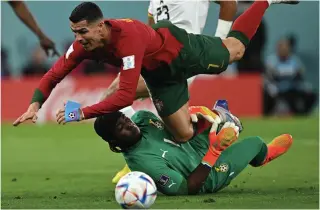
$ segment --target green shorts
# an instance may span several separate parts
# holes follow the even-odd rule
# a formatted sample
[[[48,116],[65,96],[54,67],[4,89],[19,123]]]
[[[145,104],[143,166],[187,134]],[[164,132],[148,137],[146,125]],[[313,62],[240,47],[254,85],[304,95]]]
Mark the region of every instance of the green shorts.
[[[189,98],[187,79],[198,74],[218,74],[226,70],[229,62],[229,52],[222,42],[221,38],[202,35],[189,34],[184,30],[177,27],[168,21],[160,21],[152,27],[156,30],[159,28],[168,28],[170,31],[183,46],[178,56],[169,64],[165,64],[153,71],[148,71],[143,68],[141,73],[145,80],[158,113],[162,117],[168,116],[179,110],[184,104],[188,102]]]

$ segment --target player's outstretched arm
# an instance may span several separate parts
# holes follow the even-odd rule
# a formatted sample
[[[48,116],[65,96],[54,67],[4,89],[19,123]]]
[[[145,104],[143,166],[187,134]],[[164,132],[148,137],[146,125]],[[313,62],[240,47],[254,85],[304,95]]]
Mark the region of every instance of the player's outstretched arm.
[[[52,56],[56,55],[59,56],[59,54],[55,47],[55,43],[48,38],[42,31],[37,24],[33,16],[30,12],[26,5],[23,1],[8,1],[9,5],[11,6],[15,13],[20,19],[28,28],[34,32],[39,39],[42,47],[45,51],[48,57],[49,53],[49,50],[52,50],[53,53]]]
[[[35,123],[37,119],[37,112],[38,112],[40,108],[40,104],[37,102],[35,102],[31,104],[30,105],[26,112],[21,115],[16,121],[14,121],[13,125],[16,126],[20,125],[19,124],[24,122],[28,120],[32,120],[33,123]]]
[[[217,37],[219,37],[223,39],[226,38],[230,30],[235,16],[237,11],[237,1],[233,0],[224,1],[218,0],[214,2],[220,4],[220,9],[219,18],[215,35]]]
[[[45,102],[50,95],[52,91],[59,82],[74,69],[77,65],[81,63],[83,59],[89,58],[90,54],[85,51],[79,43],[74,42],[70,47],[66,53],[58,59],[48,72],[42,77],[38,86],[35,90],[29,107],[26,112],[19,117],[12,125],[17,126],[22,123],[28,120],[32,119],[33,122],[36,122],[37,117],[36,115],[38,111]]]

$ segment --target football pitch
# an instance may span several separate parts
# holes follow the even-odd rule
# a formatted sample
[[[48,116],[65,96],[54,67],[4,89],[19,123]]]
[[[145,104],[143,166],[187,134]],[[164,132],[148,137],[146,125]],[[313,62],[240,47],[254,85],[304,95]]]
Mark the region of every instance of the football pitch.
[[[27,124],[16,127],[6,124],[1,124],[2,134],[1,138],[2,182],[1,207],[6,209],[10,208],[19,209],[100,209],[119,208],[114,198],[114,186],[111,182],[113,175],[125,165],[121,154],[112,153],[109,149],[108,145],[95,134],[91,123],[81,124],[74,123],[63,126],[52,124],[40,126]],[[259,135],[267,142],[271,141],[273,137],[283,133],[291,133],[294,139],[293,145],[287,154],[263,167],[257,168],[248,167],[225,189],[215,194],[191,196],[168,197],[160,194],[152,208],[214,209],[221,208],[254,208],[258,209],[283,208],[319,208],[319,141],[318,130],[319,126],[317,116],[308,118],[268,119],[243,119],[244,132],[240,135],[240,139],[247,136]]]

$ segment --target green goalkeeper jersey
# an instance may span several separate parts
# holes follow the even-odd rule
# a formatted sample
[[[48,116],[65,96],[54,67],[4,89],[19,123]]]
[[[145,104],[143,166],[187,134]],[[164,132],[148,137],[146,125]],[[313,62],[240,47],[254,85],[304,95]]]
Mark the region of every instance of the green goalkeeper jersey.
[[[135,122],[142,132],[142,139],[135,145],[125,152],[123,154],[128,165],[132,171],[140,171],[145,173],[152,177],[156,184],[159,191],[168,195],[187,194],[187,178],[191,173],[200,163],[208,148],[208,130],[192,139],[186,143],[180,144],[173,142],[173,137],[165,128],[163,123],[157,116],[150,112],[146,111],[138,111],[132,118],[133,122]],[[216,190],[215,175],[214,170],[212,170],[199,193],[205,193],[213,192]]]

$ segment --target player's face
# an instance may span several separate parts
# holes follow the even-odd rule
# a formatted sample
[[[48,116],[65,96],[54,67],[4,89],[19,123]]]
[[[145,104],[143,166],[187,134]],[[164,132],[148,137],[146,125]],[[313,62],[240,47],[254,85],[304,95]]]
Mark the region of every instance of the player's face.
[[[86,51],[91,51],[97,48],[102,47],[103,47],[102,36],[101,32],[102,30],[103,22],[97,22],[89,23],[85,20],[76,23],[70,22],[71,24],[71,29],[73,32],[75,36],[76,41],[78,41],[83,47]]]
[[[140,130],[135,123],[131,121],[132,120],[124,115],[122,115],[118,120],[116,125],[115,136],[118,140],[124,142],[124,143],[127,142],[129,143],[139,141],[141,137]]]

